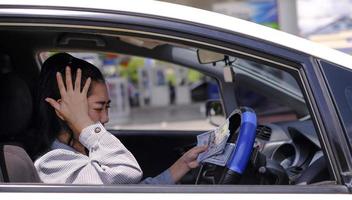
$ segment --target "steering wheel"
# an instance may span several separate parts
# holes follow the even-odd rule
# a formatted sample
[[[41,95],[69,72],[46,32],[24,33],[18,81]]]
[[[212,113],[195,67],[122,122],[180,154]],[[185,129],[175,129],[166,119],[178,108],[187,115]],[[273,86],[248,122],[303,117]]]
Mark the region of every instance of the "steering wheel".
[[[233,184],[238,183],[247,166],[249,160],[251,156],[256,135],[257,119],[255,112],[251,108],[247,107],[240,107],[232,112],[229,118],[229,124],[230,136],[227,142],[236,144],[229,158],[224,167],[211,165],[205,167],[206,169],[200,171],[200,175],[205,179],[211,177],[211,178],[215,184]]]
[[[246,107],[242,107],[237,109],[230,115],[229,122],[230,122],[229,129],[234,131],[239,122],[238,135],[236,135],[236,132],[232,132],[232,136],[228,142],[235,143],[235,147],[229,159],[226,164],[226,167],[222,174],[220,179],[219,184],[232,184],[238,182],[240,177],[246,169],[248,162],[251,156],[256,135],[257,119],[255,112],[250,108]],[[240,122],[235,120],[240,118]],[[236,137],[238,139],[235,141]]]

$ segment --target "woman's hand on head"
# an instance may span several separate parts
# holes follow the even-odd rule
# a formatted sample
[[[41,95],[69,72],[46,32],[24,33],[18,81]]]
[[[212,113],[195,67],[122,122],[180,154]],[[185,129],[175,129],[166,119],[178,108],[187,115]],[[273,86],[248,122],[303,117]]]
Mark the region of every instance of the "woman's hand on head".
[[[76,77],[74,85],[72,79],[71,71],[70,67],[66,67],[65,73],[66,81],[66,88],[61,74],[62,73],[57,72],[56,77],[61,97],[58,101],[51,98],[44,99],[55,109],[57,116],[67,123],[74,133],[74,138],[78,139],[82,129],[94,123],[91,119],[88,114],[88,106],[87,95],[89,87],[92,79],[88,78],[81,92],[81,74],[82,73],[80,69],[77,70]]]

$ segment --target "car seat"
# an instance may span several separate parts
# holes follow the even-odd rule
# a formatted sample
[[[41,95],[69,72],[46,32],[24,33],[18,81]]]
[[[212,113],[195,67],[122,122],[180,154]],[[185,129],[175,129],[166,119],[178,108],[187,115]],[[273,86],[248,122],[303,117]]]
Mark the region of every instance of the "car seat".
[[[0,74],[0,143],[0,182],[41,182],[32,161],[26,152],[22,147],[19,138],[22,138],[27,132],[32,116],[33,109],[32,102],[32,97],[26,82],[12,72],[4,74]]]

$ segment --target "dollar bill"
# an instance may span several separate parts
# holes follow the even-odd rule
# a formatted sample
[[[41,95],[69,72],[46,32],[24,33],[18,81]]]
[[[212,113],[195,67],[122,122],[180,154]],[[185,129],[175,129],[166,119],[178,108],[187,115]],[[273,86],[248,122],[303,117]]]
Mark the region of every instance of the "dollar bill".
[[[223,124],[216,129],[199,135],[197,137],[197,146],[208,145],[208,150],[200,154],[199,155],[197,159],[198,161],[199,162],[204,161],[203,160],[215,155],[222,154],[224,151],[227,141],[228,138],[230,134],[229,127],[229,122],[227,119]]]
[[[235,148],[235,144],[231,143],[227,143],[225,147],[224,152],[220,154],[214,155],[201,161],[201,162],[206,163],[211,163],[220,166],[225,166],[230,157],[232,153],[234,148]]]

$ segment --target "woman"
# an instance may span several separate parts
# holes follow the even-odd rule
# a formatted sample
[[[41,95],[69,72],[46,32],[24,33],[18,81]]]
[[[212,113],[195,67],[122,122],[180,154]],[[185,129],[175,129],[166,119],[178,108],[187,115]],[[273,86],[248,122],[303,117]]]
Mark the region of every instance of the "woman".
[[[148,178],[141,182],[142,171],[134,157],[117,138],[107,131],[103,125],[108,122],[108,110],[110,102],[104,78],[100,71],[93,65],[64,53],[59,53],[47,59],[43,65],[39,80],[39,91],[37,97],[38,119],[37,123],[43,137],[42,150],[50,150],[35,161],[35,166],[42,181],[46,183],[104,184],[136,183],[159,184],[172,184],[177,182],[191,169],[199,165],[196,159],[199,153],[205,151],[206,147],[195,147],[187,152],[168,169],[155,178]]]

